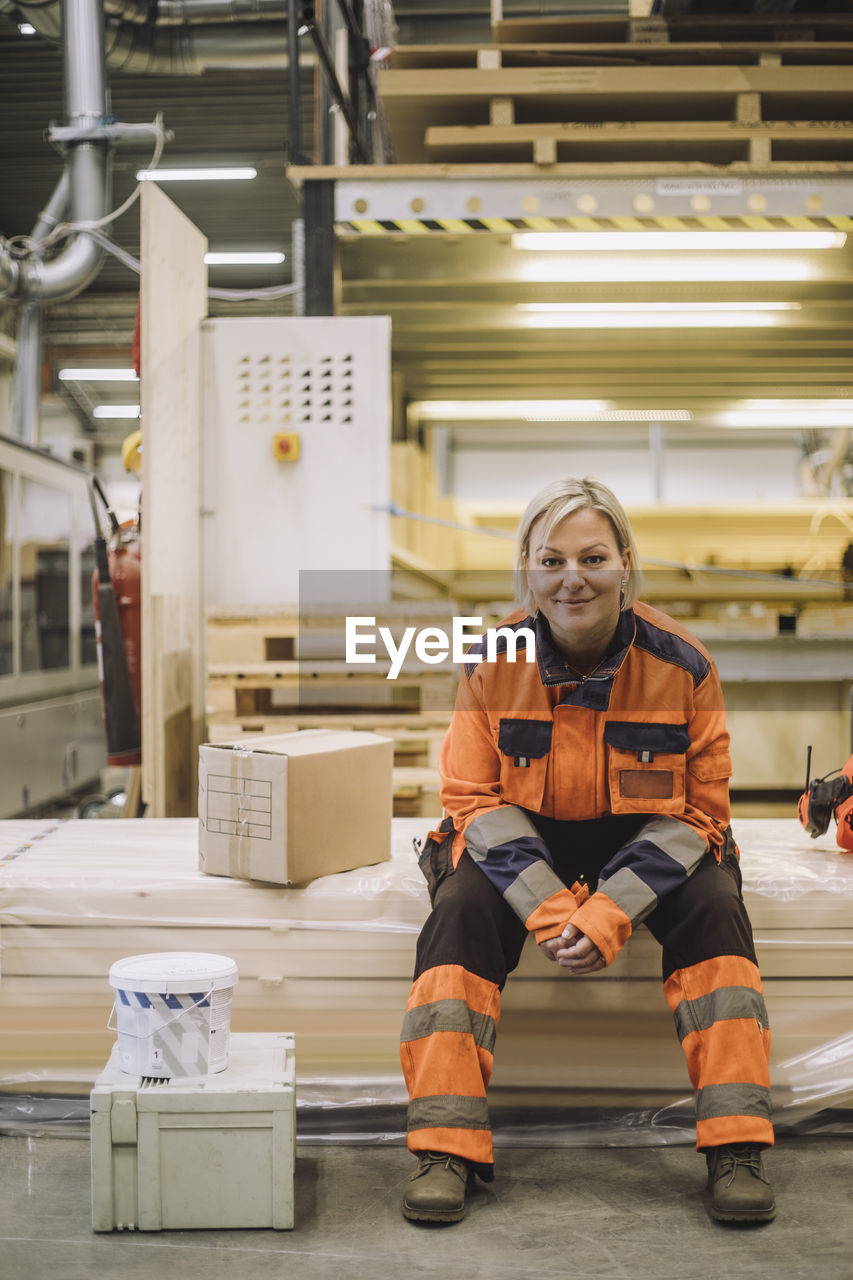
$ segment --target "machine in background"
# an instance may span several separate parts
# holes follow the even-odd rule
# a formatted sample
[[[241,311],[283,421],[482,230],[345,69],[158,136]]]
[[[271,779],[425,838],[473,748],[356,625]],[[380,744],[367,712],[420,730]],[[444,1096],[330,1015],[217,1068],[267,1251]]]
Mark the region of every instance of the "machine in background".
[[[841,769],[818,779],[810,779],[811,747],[809,747],[807,760],[806,789],[798,802],[798,817],[803,827],[813,839],[826,833],[833,818],[836,823],[836,840],[840,849],[846,852],[853,852],[853,753]]]

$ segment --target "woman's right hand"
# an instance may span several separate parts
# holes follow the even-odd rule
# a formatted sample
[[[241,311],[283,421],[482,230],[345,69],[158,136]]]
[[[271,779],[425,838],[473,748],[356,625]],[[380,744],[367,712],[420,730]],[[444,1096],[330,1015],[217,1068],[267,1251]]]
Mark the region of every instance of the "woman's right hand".
[[[559,937],[546,940],[539,944],[542,951],[548,958],[573,975],[579,976],[594,973],[606,967],[606,962],[597,947],[589,938],[570,923]]]

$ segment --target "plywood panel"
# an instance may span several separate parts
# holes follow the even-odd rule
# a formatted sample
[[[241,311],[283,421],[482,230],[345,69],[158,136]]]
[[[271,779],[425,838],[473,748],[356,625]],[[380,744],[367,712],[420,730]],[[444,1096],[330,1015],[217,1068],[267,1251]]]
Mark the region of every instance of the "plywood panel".
[[[155,185],[150,182],[143,187],[141,207],[142,289],[142,350],[141,393],[143,444],[142,782],[143,798],[152,817],[191,816],[196,811],[197,746],[203,737],[204,693],[204,639],[201,571],[201,413],[200,324],[207,310],[206,238]]]

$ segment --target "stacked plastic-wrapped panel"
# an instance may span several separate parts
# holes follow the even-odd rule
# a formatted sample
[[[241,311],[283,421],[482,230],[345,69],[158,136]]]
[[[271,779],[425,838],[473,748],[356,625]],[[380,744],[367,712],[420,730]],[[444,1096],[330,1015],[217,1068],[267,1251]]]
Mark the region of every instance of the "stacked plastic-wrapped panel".
[[[6,1094],[86,1092],[111,1049],[109,967],[121,957],[159,951],[211,952],[232,957],[240,967],[231,1020],[235,1032],[293,1032],[297,1038],[300,1104],[329,1112],[361,1102],[404,1100],[397,1041],[413,966],[416,938],[430,905],[411,842],[431,825],[422,819],[394,819],[391,861],[315,880],[303,887],[287,888],[199,873],[197,822],[190,820],[0,822],[0,1087]],[[772,1077],[777,1119],[793,1121],[849,1105],[853,1094],[853,858],[837,851],[832,834],[812,842],[794,820],[743,819],[734,823],[773,1032]],[[659,1112],[690,1096],[683,1058],[661,988],[659,947],[641,927],[609,970],[582,980],[556,971],[530,944],[504,992],[492,1094],[498,1102]]]

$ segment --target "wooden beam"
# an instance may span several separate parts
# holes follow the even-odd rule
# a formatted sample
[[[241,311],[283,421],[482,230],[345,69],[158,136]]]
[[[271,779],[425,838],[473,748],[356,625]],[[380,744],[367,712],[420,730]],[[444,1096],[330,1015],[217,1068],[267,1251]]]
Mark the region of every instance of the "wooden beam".
[[[198,746],[203,737],[204,703],[204,637],[201,568],[201,369],[200,324],[206,313],[206,238],[153,183],[145,183],[141,196],[142,324],[143,521],[142,696],[143,797],[150,817],[194,816],[196,812]]]

